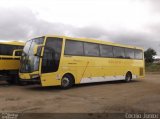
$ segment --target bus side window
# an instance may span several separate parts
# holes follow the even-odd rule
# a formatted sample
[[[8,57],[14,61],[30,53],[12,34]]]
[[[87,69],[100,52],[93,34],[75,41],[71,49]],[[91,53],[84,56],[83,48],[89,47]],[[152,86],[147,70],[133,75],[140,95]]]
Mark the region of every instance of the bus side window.
[[[113,56],[113,47],[108,45],[100,45],[100,53],[102,57],[107,57],[112,58]]]
[[[136,49],[134,51],[135,55],[135,59],[143,59],[143,54],[142,50]]]
[[[14,49],[12,45],[7,45],[3,44],[1,45],[0,46],[0,55],[12,55]]]
[[[99,49],[99,44],[91,43],[84,42],[84,52],[86,56],[99,56],[100,55],[100,51],[99,53],[100,50]]]
[[[134,59],[134,49],[126,48],[125,49],[125,58],[128,59]]]
[[[117,58],[125,58],[124,48],[120,47],[113,47],[114,57]]]
[[[21,56],[22,55],[22,51],[16,51],[15,56]]]
[[[69,40],[67,38],[65,45],[65,49],[64,54],[67,55],[71,55],[80,56],[84,55],[83,44],[84,43],[79,41]]]

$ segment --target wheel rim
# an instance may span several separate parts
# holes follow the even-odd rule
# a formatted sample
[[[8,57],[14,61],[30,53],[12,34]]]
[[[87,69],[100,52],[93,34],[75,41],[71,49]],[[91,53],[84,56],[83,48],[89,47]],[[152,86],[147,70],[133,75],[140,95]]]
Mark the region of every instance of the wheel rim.
[[[62,86],[65,87],[67,87],[69,84],[69,80],[66,76],[65,78],[63,78],[62,82]]]
[[[131,76],[129,74],[127,77],[127,81],[131,81]]]

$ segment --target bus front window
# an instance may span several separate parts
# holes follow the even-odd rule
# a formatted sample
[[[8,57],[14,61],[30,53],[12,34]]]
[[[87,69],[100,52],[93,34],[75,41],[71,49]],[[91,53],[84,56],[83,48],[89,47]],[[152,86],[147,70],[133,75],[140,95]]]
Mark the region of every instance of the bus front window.
[[[33,53],[34,49],[33,51],[35,45],[39,45],[43,44],[44,38],[45,37],[39,37],[41,38],[36,38],[28,41],[24,47],[21,59],[21,63],[20,72],[25,73],[30,73],[36,71],[38,71],[39,64],[40,58],[38,56],[34,56],[34,51]]]

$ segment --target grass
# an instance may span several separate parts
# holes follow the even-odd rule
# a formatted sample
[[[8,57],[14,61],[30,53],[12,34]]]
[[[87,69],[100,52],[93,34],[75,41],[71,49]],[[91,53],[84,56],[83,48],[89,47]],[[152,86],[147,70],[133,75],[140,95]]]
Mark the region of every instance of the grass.
[[[150,63],[146,64],[146,72],[160,72],[160,64],[157,64]]]

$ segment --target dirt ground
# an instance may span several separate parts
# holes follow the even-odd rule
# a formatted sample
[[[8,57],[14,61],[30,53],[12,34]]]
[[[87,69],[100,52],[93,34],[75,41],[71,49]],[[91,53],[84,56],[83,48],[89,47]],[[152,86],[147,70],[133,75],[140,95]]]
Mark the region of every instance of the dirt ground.
[[[72,88],[67,90],[63,90],[58,87],[42,87],[37,85],[17,86],[10,86],[5,83],[1,82],[0,87],[0,112],[21,112],[25,113],[32,112],[39,113],[43,112],[56,113],[69,113],[67,112],[76,113],[101,113],[105,112],[112,113],[116,112],[120,113],[127,112],[136,112],[141,113],[145,112],[152,113],[160,113],[160,73],[154,74],[147,74],[145,79],[139,79],[135,80],[130,83],[125,83],[121,81],[115,82],[111,82],[82,85],[77,85]]]

